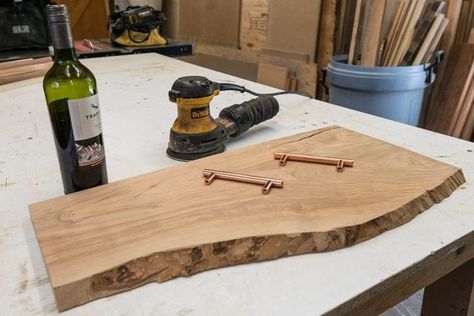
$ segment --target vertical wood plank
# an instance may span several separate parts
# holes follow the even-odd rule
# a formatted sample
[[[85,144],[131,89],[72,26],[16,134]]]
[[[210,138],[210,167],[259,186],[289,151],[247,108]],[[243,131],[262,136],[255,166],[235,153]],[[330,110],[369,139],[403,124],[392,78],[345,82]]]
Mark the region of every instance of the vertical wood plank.
[[[393,14],[389,31],[387,37],[381,61],[382,61],[382,65],[385,65],[386,63],[387,58],[388,54],[392,48],[395,32],[397,29],[400,22],[401,16],[401,14],[403,10],[405,5],[405,1],[398,0],[395,5]]]
[[[357,39],[357,34],[359,29],[359,25],[361,12],[362,0],[357,0],[356,5],[354,16],[354,20],[351,39],[349,51],[349,55],[348,64],[352,64],[354,61],[355,55],[355,51]]]
[[[464,127],[465,129],[466,124],[471,124],[468,121],[469,114],[473,105],[474,99],[474,78],[470,77],[470,81],[466,81],[465,87],[466,94],[462,104],[461,105],[459,114],[455,124],[452,130],[452,136],[457,137],[461,137]],[[471,72],[474,72],[474,63],[471,68]]]
[[[416,23],[417,23],[425,3],[425,0],[412,1],[413,10],[411,14],[409,14],[409,18],[405,21],[406,27],[405,31],[401,39],[400,45],[397,50],[392,66],[396,66],[400,64],[402,60],[403,56],[404,56],[408,49],[414,33]]]
[[[323,0],[322,4],[321,13],[320,23],[318,44],[317,53],[317,62],[319,69],[325,69],[333,55],[334,49],[334,42],[335,20],[336,0]],[[327,100],[328,96],[324,93],[324,89],[316,89],[321,92],[318,96],[318,99]]]
[[[458,123],[460,119],[461,112],[463,111],[463,107],[468,96],[472,92],[470,89],[470,84],[473,79],[474,73],[474,62],[471,62],[471,65],[462,65],[462,66],[471,68],[466,78],[459,78],[460,84],[464,84],[462,91],[460,95],[452,118],[449,127],[448,131],[448,135],[455,136],[457,137],[454,132]],[[464,120],[461,125],[462,127],[464,124]]]
[[[448,61],[445,68],[444,74],[441,80],[437,81],[434,85],[430,104],[425,124],[426,128],[436,132],[448,134],[453,121],[458,119],[460,102],[465,96],[465,88],[466,82],[470,82],[470,78],[472,78],[472,68],[474,65],[474,45],[466,43],[457,43],[453,48],[451,56]]]
[[[463,316],[467,315],[471,294],[473,289],[474,275],[474,259],[472,259],[425,288],[421,316],[442,316],[446,315],[455,316]]]
[[[445,53],[445,57],[447,58],[454,43],[455,38],[457,30],[459,17],[461,10],[462,0],[449,0],[446,12],[446,16],[449,20],[447,27],[441,39],[440,47]]]
[[[371,0],[367,20],[366,31],[362,39],[362,46],[361,65],[368,66],[376,66],[377,58],[379,47],[384,12],[386,4],[386,0]]]
[[[424,55],[424,52],[419,58],[418,63],[413,63],[423,46],[424,46],[426,51],[428,48],[430,43],[434,38],[444,19],[444,13],[442,18],[440,18],[445,6],[445,1],[437,1],[427,5],[415,29],[413,38],[405,55],[404,54],[402,65],[415,65],[420,63],[421,59]]]
[[[449,19],[445,18],[444,19],[436,34],[429,47],[422,59],[421,63],[425,63],[429,62],[432,57],[435,53],[436,48],[437,48],[443,34],[449,22]]]
[[[416,55],[412,55],[414,59],[411,62],[410,54],[416,51],[414,50],[406,53],[404,61],[409,65],[414,64],[412,65],[417,65],[421,64],[425,55],[428,51],[437,34],[441,31],[442,32],[441,28],[444,20],[445,20],[445,14],[437,14],[434,20],[423,38],[422,42],[420,42],[421,46],[418,50]]]
[[[341,40],[340,53],[342,54],[346,54],[349,52],[350,40],[351,42],[352,29],[354,22],[354,14],[356,2],[356,0],[348,0],[346,7],[342,29],[342,36]]]

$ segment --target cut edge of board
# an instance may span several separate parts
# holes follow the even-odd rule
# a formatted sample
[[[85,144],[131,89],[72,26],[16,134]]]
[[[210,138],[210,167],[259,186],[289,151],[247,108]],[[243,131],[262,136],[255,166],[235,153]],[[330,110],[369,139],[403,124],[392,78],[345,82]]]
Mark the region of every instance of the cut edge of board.
[[[450,196],[458,187],[465,183],[465,178],[461,169],[457,169],[454,173],[437,186],[427,191],[415,199],[396,209],[362,224],[342,228],[338,228],[324,232],[302,232],[304,233],[248,237],[214,243],[199,245],[193,247],[154,253],[134,259],[102,272],[72,283],[53,288],[59,311],[63,311],[99,298],[108,296],[135,288],[151,282],[163,282],[177,277],[188,276],[204,271],[222,267],[246,263],[262,261],[284,257],[309,253],[330,251],[347,247],[376,236],[386,231],[400,226],[408,222],[435,204]]]

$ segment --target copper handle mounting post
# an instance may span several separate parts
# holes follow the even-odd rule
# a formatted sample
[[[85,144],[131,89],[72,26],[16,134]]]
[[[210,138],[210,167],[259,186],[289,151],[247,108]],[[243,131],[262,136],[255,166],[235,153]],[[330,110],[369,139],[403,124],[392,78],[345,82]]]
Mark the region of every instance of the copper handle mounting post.
[[[269,193],[272,187],[283,188],[283,180],[250,175],[246,175],[242,174],[223,171],[214,170],[210,169],[203,169],[203,175],[205,179],[205,184],[210,185],[216,178],[222,179],[241,182],[263,185],[262,193],[267,194]]]
[[[354,160],[338,158],[307,155],[300,154],[288,153],[274,152],[274,159],[280,159],[280,166],[284,166],[288,160],[314,163],[325,164],[336,165],[336,170],[341,173],[345,167],[353,167],[354,163]]]

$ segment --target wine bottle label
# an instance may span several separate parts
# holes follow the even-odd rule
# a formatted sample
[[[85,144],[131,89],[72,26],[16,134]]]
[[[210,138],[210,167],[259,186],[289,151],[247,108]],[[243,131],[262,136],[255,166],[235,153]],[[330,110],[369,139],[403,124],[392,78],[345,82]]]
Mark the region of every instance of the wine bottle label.
[[[106,158],[101,136],[102,132],[98,95],[96,94],[86,98],[69,100],[68,101],[68,106],[77,154],[79,166],[87,166],[99,164]]]

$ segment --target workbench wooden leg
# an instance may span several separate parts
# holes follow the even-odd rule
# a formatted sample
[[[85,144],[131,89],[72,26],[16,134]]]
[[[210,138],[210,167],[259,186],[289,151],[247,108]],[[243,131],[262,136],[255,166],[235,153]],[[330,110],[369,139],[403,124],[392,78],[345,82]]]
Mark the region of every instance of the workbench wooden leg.
[[[421,316],[427,316],[448,315],[457,316],[474,315],[474,259],[470,260],[425,288],[422,307]]]

